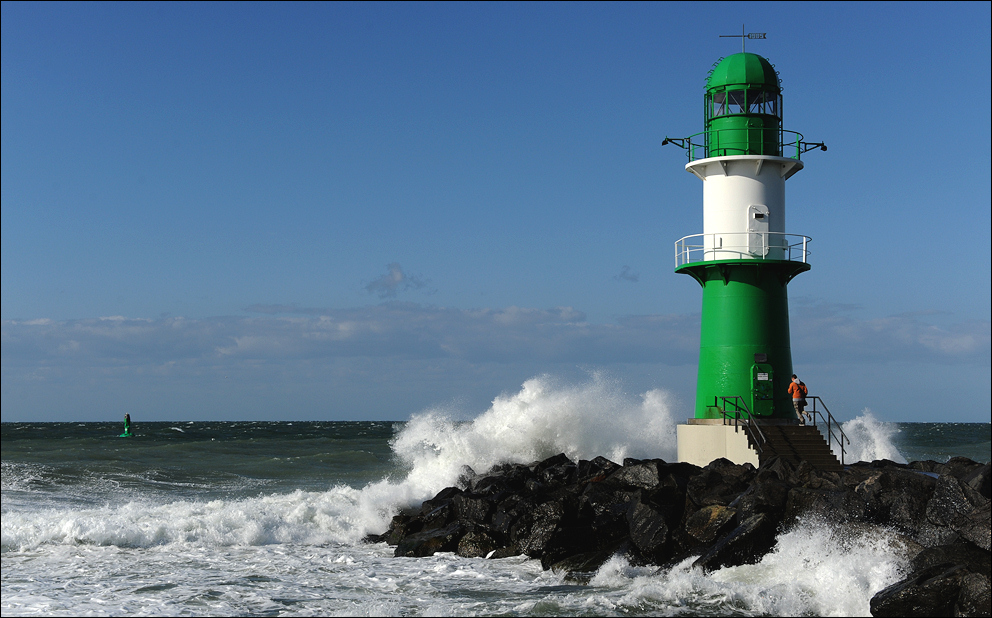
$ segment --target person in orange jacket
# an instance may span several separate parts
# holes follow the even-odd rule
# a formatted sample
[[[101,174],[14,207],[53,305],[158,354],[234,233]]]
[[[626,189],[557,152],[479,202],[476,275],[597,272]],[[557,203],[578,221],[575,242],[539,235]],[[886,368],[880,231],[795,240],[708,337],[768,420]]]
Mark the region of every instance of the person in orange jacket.
[[[806,420],[812,417],[804,411],[806,403],[806,397],[808,394],[808,390],[805,384],[793,373],[791,382],[789,386],[788,391],[792,398],[794,407],[797,417],[802,425],[806,425]]]

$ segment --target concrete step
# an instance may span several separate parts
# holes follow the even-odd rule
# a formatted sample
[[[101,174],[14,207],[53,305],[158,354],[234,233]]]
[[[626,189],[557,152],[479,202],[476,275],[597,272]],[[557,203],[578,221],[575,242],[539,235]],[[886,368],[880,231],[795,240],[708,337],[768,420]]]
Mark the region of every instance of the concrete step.
[[[840,471],[842,467],[831,451],[826,441],[815,426],[788,425],[768,425],[760,427],[766,439],[759,454],[759,461],[763,461],[773,456],[777,455],[796,461],[807,461],[815,467],[822,470]]]

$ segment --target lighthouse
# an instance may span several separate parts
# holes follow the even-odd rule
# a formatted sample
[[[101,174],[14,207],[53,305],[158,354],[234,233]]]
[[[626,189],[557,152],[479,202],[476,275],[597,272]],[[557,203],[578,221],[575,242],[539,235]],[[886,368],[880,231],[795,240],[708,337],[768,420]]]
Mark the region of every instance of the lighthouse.
[[[678,428],[678,459],[702,466],[719,457],[757,465],[762,442],[773,426],[799,425],[788,389],[793,372],[787,287],[795,277],[809,270],[809,236],[793,233],[787,225],[785,190],[787,181],[804,168],[800,155],[814,148],[826,150],[824,144],[804,142],[801,134],[782,128],[783,106],[780,78],[772,64],[759,54],[741,52],[718,60],[707,77],[704,99],[704,131],[685,138],[665,138],[663,144],[680,145],[687,153],[686,170],[703,182],[703,232],[680,238],[675,244],[675,272],[692,277],[702,288],[700,348],[694,416]]]

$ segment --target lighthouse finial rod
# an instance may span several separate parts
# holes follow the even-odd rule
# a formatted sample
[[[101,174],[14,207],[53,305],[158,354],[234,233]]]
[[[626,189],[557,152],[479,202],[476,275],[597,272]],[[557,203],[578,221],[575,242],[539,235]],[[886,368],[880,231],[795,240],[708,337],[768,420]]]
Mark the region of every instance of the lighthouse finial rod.
[[[742,53],[745,52],[745,43],[747,39],[767,39],[767,33],[745,33],[745,27],[742,23],[742,33],[739,35],[719,35],[720,38],[742,38]]]

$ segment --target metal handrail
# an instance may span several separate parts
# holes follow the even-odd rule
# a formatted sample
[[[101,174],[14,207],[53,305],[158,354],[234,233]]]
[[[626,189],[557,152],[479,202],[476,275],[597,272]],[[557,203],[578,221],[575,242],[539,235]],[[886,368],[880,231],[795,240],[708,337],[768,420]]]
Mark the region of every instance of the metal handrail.
[[[813,407],[811,411],[805,411],[813,417],[813,425],[819,430],[816,419],[818,415],[827,424],[827,433],[828,447],[832,444],[832,440],[838,441],[841,453],[841,466],[845,465],[845,458],[846,450],[844,447],[844,440],[850,446],[850,441],[844,432],[839,422],[835,420],[826,405],[820,397],[807,395],[806,399],[813,402]],[[837,431],[841,434],[839,439],[833,432],[833,425],[836,425]],[[816,405],[818,401],[823,408],[823,411],[817,410]],[[823,417],[823,412],[826,412],[826,418]]]
[[[763,452],[763,445],[767,440],[755,418],[751,413],[744,398],[740,396],[714,396],[714,407],[717,407],[721,412],[724,425],[733,425],[736,433],[739,426],[743,426],[750,435],[755,444],[759,454]],[[731,418],[727,414],[728,401],[733,404],[735,415]],[[740,416],[742,411],[747,417],[741,420]],[[721,400],[724,402],[722,407],[717,404]]]
[[[712,129],[681,138],[665,138],[662,144],[672,143],[685,149],[690,162],[712,156],[745,155],[758,155],[779,156],[800,160],[801,154],[815,147],[825,149],[822,143],[810,144],[803,141],[803,134],[794,131],[777,128],[757,128],[745,127],[741,128]],[[709,154],[711,136],[718,136],[722,133],[735,136],[744,135],[746,139],[726,142],[720,141],[719,146],[713,146],[714,150],[722,151],[722,155],[713,155]],[[777,139],[771,142],[765,136],[769,133],[777,134]],[[764,152],[770,143],[773,147],[771,152]],[[752,134],[760,135],[758,139],[751,140]]]
[[[785,260],[807,263],[809,255],[808,244],[812,239],[808,236],[796,234],[788,234],[781,232],[729,232],[688,235],[675,241],[675,251],[676,269],[688,263],[725,259]],[[724,244],[724,239],[735,240],[739,237],[743,237],[743,242],[739,244]],[[756,239],[748,237],[759,237],[755,247],[747,241]],[[699,244],[687,242],[695,239],[700,239]]]

